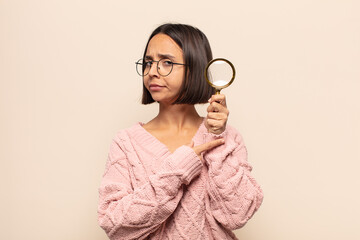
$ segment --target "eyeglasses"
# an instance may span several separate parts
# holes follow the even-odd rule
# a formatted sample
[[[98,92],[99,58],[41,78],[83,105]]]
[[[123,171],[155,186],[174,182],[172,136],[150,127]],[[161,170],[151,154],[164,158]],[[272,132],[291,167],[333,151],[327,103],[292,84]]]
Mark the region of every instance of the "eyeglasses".
[[[156,67],[158,74],[164,77],[169,75],[172,71],[173,67],[173,65],[185,65],[187,64],[179,63],[175,63],[168,59],[161,59],[158,61],[151,60],[147,61],[143,59],[139,59],[135,64],[136,64],[136,69],[137,73],[141,76],[145,76],[149,73],[152,66],[155,61],[157,63]]]

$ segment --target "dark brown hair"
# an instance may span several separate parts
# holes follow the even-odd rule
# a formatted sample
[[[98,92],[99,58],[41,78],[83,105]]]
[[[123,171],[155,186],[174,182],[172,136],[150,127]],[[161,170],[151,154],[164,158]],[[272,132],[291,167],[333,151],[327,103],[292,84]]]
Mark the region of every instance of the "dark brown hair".
[[[183,52],[185,67],[185,78],[181,87],[178,97],[172,104],[189,104],[206,103],[210,97],[214,94],[214,90],[207,82],[205,78],[204,73],[207,64],[212,58],[212,54],[209,42],[205,34],[195,27],[189,25],[168,23],[160,26],[153,31],[148,40],[144,53],[143,58],[145,57],[150,40],[156,35],[160,33],[167,35],[177,43]],[[143,84],[142,104],[149,104],[154,102],[154,101],[149,92]]]

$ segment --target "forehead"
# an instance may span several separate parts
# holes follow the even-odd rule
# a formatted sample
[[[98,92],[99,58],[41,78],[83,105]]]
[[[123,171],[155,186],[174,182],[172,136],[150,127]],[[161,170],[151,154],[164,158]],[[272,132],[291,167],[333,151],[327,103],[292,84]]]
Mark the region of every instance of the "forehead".
[[[150,40],[147,50],[146,55],[148,57],[156,58],[155,57],[167,56],[167,55],[171,56],[175,58],[182,58],[183,54],[183,52],[179,45],[171,38],[167,35],[161,33],[156,35]]]

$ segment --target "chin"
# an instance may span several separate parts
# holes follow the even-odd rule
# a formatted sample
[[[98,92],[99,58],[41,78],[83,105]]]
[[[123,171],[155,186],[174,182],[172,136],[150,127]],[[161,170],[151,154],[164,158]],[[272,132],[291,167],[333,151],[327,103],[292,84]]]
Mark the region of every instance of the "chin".
[[[153,98],[155,102],[159,103],[160,104],[165,104],[170,105],[176,100],[174,99],[175,100],[163,99],[157,98]]]
[[[154,101],[159,102],[167,102],[172,101],[168,98],[163,96],[160,96],[160,94],[153,94],[151,95],[154,100]]]

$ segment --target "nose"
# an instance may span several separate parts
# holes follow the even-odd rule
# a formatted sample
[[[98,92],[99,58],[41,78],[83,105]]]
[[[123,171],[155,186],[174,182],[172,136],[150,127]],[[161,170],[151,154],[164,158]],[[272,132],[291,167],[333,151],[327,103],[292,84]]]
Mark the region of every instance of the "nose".
[[[152,77],[159,77],[158,68],[158,62],[153,62],[154,63],[150,66],[149,75]]]

